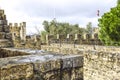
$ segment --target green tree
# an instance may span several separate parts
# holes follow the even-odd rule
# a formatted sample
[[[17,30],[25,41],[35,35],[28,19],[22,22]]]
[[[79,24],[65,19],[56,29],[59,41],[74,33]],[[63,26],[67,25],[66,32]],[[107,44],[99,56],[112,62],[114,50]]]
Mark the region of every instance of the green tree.
[[[49,33],[50,31],[49,26],[50,28],[49,23],[48,21],[44,21],[42,24],[44,25],[44,30]]]
[[[117,0],[117,5],[120,4],[120,0]]]
[[[92,29],[92,24],[93,23],[89,22],[88,23],[86,26],[86,31],[88,34],[92,34],[93,30]]]
[[[44,44],[46,41],[46,35],[49,34],[45,31],[41,31],[41,40]]]
[[[50,34],[54,35],[54,37],[58,34],[64,34],[62,35],[73,34],[82,34],[84,31],[84,29],[79,27],[79,25],[77,24],[72,25],[72,24],[61,22],[57,22],[56,19],[51,20],[53,21],[47,22],[49,21],[44,21],[43,23],[44,29],[45,30],[41,32],[41,36],[42,40],[45,40],[45,36],[46,34]]]
[[[101,40],[102,41],[107,45],[120,45],[120,0],[118,0],[117,5],[116,7],[112,8],[111,9],[109,12],[105,13],[104,14],[101,18],[101,19],[98,20],[99,22],[98,26],[100,27],[100,31],[98,32],[100,32],[99,36]]]

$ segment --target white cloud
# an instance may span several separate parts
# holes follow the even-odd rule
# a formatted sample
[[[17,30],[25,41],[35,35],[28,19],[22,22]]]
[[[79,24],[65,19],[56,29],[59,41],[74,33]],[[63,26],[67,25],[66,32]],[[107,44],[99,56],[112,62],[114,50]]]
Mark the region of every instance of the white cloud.
[[[98,8],[100,11],[100,15],[103,15],[104,12],[109,11],[110,8],[116,5],[116,1],[118,0],[1,0],[0,3],[1,8],[4,9],[7,16],[8,21],[13,23],[15,22],[19,23],[23,21],[27,22],[27,34],[36,32],[35,27],[36,26],[41,30],[43,30],[42,23],[45,20],[51,20],[55,17],[56,17],[58,21],[65,22],[69,22],[73,24],[79,23],[78,24],[81,26],[87,26],[85,25],[89,22],[92,22],[93,24],[93,26],[97,26],[97,21],[98,17],[96,16]]]

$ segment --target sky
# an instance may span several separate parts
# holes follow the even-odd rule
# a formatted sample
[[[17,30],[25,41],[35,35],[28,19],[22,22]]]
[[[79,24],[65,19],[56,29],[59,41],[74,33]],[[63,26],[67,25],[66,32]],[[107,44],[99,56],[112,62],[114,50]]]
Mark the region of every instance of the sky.
[[[45,30],[43,28],[42,22],[45,20],[50,21],[54,19],[55,17],[58,22],[69,22],[71,24],[79,24],[80,27],[84,27],[86,26],[88,22],[92,22],[93,27],[97,27],[98,22],[98,18],[100,18],[104,13],[109,11],[110,9],[111,8],[116,6],[116,4],[117,0],[0,0],[0,8],[5,10],[5,13],[7,16],[8,23],[17,23],[26,22],[27,30],[27,34],[33,34],[38,32],[38,28],[41,32],[41,30]],[[100,16],[97,16],[97,10],[101,11],[100,12]]]

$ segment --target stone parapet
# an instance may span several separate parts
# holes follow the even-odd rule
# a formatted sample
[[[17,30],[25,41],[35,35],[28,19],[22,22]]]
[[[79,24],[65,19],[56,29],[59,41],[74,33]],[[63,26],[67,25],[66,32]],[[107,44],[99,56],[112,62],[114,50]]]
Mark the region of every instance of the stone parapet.
[[[82,44],[95,45],[102,45],[102,43],[98,37],[98,33],[94,33],[92,34],[82,34],[84,35],[78,34],[67,34],[67,36],[65,35],[61,35],[59,34],[55,35],[57,36],[53,35],[48,34],[50,35],[46,35],[46,43],[50,45],[50,44],[55,43],[61,43],[74,44]]]
[[[1,80],[83,80],[83,57],[80,55],[65,55],[53,53],[47,52],[42,51],[38,50],[20,49],[19,48],[18,51],[23,52],[30,54],[31,55],[18,56],[14,57],[0,58],[0,76]],[[13,51],[18,49],[10,48],[4,48],[7,50],[11,50]]]

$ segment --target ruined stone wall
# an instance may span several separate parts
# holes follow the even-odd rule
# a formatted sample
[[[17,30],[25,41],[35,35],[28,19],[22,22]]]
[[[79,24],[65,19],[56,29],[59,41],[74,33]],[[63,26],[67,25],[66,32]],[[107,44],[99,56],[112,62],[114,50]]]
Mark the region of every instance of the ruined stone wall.
[[[12,35],[12,37],[13,41],[17,40],[21,40],[25,41],[26,39],[26,22],[23,22],[19,24],[18,23],[14,23],[14,25],[11,23],[9,23],[10,32]]]
[[[101,51],[92,51],[88,50],[90,51],[85,51],[84,54],[84,72],[83,70],[84,74],[84,80],[120,80],[120,55],[119,51],[120,52],[119,50],[109,51],[110,50],[104,51],[105,50]]]
[[[92,50],[105,51],[120,51],[120,47],[109,46],[105,46],[93,45],[79,45],[75,44],[77,45],[71,44],[59,44],[53,43],[55,44],[45,45],[41,45],[41,50],[49,51],[61,53],[68,54],[81,54],[81,50],[84,50],[82,51],[87,50]]]
[[[78,34],[68,34],[66,35],[68,36],[64,35],[57,34],[56,38],[54,35],[46,35],[46,43],[49,45],[54,43],[58,43],[63,44],[61,43],[70,44],[81,44],[94,45],[102,45],[102,43],[98,37],[98,33],[95,33],[91,34],[82,34],[84,35]]]
[[[37,49],[41,49],[41,40],[39,35],[34,35],[32,36],[26,36],[26,40],[25,41],[21,40],[14,40],[14,47],[17,48],[24,48]]]
[[[64,55],[53,53],[44,52],[39,50],[38,51],[34,50],[23,49],[19,49],[17,50],[19,51],[27,53],[32,55],[16,56],[17,57],[0,58],[0,80],[83,80],[83,57],[80,55]],[[16,49],[6,48],[8,50],[12,49],[11,50],[13,51],[18,49]],[[17,55],[17,52],[16,53]]]
[[[23,51],[19,51],[18,49],[14,49],[10,48],[12,49],[6,48],[0,48],[0,58],[11,57],[16,56],[20,56],[29,55],[29,54]]]
[[[13,46],[12,41],[12,37],[10,31],[9,33],[9,28],[7,24],[7,21],[6,16],[4,12],[4,10],[0,9],[0,47],[9,47]]]

